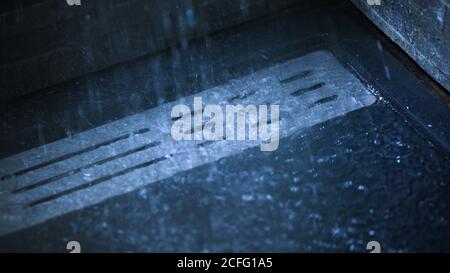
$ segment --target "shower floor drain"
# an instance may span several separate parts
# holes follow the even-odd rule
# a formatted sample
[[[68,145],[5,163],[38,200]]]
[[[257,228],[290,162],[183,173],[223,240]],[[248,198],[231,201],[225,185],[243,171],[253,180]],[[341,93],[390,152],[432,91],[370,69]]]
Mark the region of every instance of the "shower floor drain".
[[[194,96],[190,96],[70,137],[0,160],[0,236],[35,225],[60,215],[96,204],[106,199],[132,191],[151,183],[167,178],[175,174],[243,151],[261,144],[257,141],[174,141],[170,133],[173,121],[170,115],[173,106],[180,103],[192,105]],[[276,104],[280,105],[279,138],[286,137],[301,129],[373,104],[377,100],[356,77],[350,73],[328,51],[319,51],[229,82],[225,84],[194,94],[203,98],[203,104],[238,104],[247,105]]]

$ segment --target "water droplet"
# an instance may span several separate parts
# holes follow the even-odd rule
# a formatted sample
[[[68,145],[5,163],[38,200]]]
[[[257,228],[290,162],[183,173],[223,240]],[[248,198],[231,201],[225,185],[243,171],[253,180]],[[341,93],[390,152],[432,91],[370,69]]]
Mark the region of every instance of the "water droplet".
[[[243,196],[241,197],[243,201],[248,202],[252,201],[254,200],[254,196],[251,194],[243,194],[245,195],[241,195]]]

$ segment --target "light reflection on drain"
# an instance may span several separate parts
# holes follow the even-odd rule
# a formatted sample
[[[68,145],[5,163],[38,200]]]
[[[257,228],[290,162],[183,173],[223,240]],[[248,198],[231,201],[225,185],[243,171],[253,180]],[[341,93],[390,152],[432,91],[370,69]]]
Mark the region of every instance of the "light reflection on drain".
[[[38,224],[54,217],[98,203],[112,197],[126,193],[181,172],[236,154],[260,145],[261,141],[228,141],[224,139],[217,141],[174,141],[170,135],[171,126],[178,118],[172,119],[170,114],[173,106],[181,103],[190,105],[193,101],[193,95],[105,125],[53,143],[0,160],[0,236]],[[227,104],[280,105],[280,138],[286,137],[299,130],[373,104],[377,99],[327,51],[319,51],[229,82],[224,85],[215,87],[196,94],[195,96],[201,96],[204,104],[215,104],[224,106]],[[203,125],[208,124],[207,120],[203,120]]]

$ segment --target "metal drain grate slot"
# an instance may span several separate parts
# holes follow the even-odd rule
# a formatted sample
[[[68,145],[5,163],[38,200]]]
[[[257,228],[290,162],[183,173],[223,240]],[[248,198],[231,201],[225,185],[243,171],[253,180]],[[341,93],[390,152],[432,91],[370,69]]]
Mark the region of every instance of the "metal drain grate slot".
[[[133,134],[131,138],[126,138],[119,141],[112,142],[108,145],[92,149],[88,152],[80,153],[65,160],[56,162],[47,166],[42,167],[26,174],[18,176],[0,183],[0,190],[9,190],[15,193],[23,189],[28,190],[40,185],[48,184],[54,181],[60,180],[68,176],[72,176],[83,170],[109,162],[135,153],[147,147],[149,149],[160,144],[158,141],[153,142],[149,140],[151,134],[148,130],[147,133],[137,134]]]
[[[305,70],[300,73],[289,77],[284,79],[280,80],[280,83],[284,84],[293,82],[304,78],[309,76],[313,74],[313,70]]]
[[[257,90],[253,89],[252,90],[245,92],[242,94],[235,96],[231,97],[233,98],[228,99],[229,104],[230,103],[233,103],[239,100],[242,100],[255,94]]]
[[[321,82],[323,83],[319,83],[307,88],[302,88],[295,91],[290,94],[295,97],[305,94],[305,93],[313,91],[321,88],[325,86],[325,83]]]
[[[225,138],[219,141],[174,141],[171,136],[171,127],[177,118],[171,119],[171,110],[176,105],[182,103],[193,108],[194,95],[178,100],[79,134],[71,137],[0,160],[0,172],[2,179],[0,186],[0,235],[11,233],[43,222],[66,213],[96,204],[106,199],[132,191],[154,182],[159,181],[184,171],[236,154],[242,153],[247,149],[261,145],[261,141],[230,141]],[[374,96],[327,51],[319,51],[231,81],[196,94],[202,97],[203,104],[215,104],[224,107],[228,104],[246,104],[263,105],[278,104],[280,108],[279,133],[281,138],[287,137],[299,130],[372,104],[376,101]],[[211,126],[207,117],[203,117],[203,127]],[[258,122],[247,120],[248,125],[256,126]],[[202,111],[192,111],[191,115],[199,115]]]
[[[28,206],[31,207],[47,202],[51,201],[70,194],[93,186],[104,182],[110,180],[115,177],[119,177],[126,174],[139,169],[143,168],[148,167],[156,163],[167,159],[170,155],[169,156],[157,158],[130,168],[96,179],[90,182],[56,194],[31,202]]]
[[[203,108],[202,111],[200,111],[194,112],[194,110],[191,111],[191,116],[195,116],[199,114],[200,114],[200,112],[203,114],[204,110]],[[178,120],[182,118],[182,115],[181,115],[177,117],[173,117],[172,120],[174,121]]]
[[[322,99],[320,99],[315,102],[311,105],[310,104],[310,108],[324,104],[332,102],[338,99],[338,95],[333,95],[326,97]]]
[[[125,157],[132,154],[152,148],[156,146],[160,145],[160,142],[154,142],[156,143],[151,143],[116,155],[111,157],[106,158],[83,166],[66,172],[35,183],[12,191],[12,193],[18,193],[30,190],[47,184],[78,173],[85,169],[91,168],[95,166],[98,166],[117,159]]]
[[[22,175],[27,173],[50,165],[55,163],[69,159],[78,155],[92,151],[110,145],[119,141],[124,140],[128,138],[132,135],[137,135],[145,133],[150,130],[146,128],[137,131],[132,134],[128,134],[120,136],[115,138],[83,149],[78,151],[63,155],[63,156],[55,158],[51,160],[17,171],[15,173],[3,176],[0,179],[2,181],[9,179],[13,177]]]

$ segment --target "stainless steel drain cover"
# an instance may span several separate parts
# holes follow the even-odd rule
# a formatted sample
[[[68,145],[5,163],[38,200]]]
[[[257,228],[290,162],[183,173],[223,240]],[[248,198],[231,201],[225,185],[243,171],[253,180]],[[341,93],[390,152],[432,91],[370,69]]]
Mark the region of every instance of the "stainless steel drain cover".
[[[108,198],[126,193],[175,174],[243,151],[260,144],[254,141],[219,141],[215,142],[195,141],[176,141],[172,139],[170,132],[173,121],[170,115],[173,106],[181,103],[192,105],[194,95],[149,110],[59,141],[18,154],[0,161],[0,236],[29,227],[66,213],[96,204]],[[286,137],[298,130],[373,104],[377,99],[327,51],[319,51],[229,82],[224,85],[215,87],[196,94],[195,97],[201,96],[204,104],[255,104],[280,104],[280,138]]]

